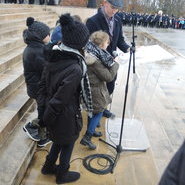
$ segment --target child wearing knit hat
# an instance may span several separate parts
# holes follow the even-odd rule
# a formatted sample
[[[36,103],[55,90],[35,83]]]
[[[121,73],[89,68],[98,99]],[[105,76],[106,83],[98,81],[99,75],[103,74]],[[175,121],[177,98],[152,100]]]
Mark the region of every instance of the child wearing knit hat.
[[[46,62],[44,54],[44,48],[45,44],[49,42],[50,38],[50,28],[45,24],[41,22],[37,21],[35,21],[33,17],[28,17],[26,21],[27,26],[28,28],[23,31],[23,37],[24,41],[27,45],[23,53],[23,59],[24,75],[27,88],[27,93],[29,97],[34,99],[38,104],[38,97],[39,83],[41,78],[42,72]],[[30,122],[25,124],[23,128],[23,129],[30,138],[35,141],[38,141],[38,146],[41,147],[45,146],[51,142],[48,138],[46,132],[46,128],[44,124],[40,120],[40,116],[43,112],[43,108],[39,107],[41,108],[38,108],[38,118],[35,119]]]
[[[56,183],[61,184],[75,181],[80,178],[80,173],[72,171],[69,171],[70,165],[70,161],[75,142],[77,139],[82,128],[82,118],[80,108],[80,99],[82,95],[90,115],[92,112],[92,107],[89,103],[91,100],[91,94],[88,79],[86,73],[86,66],[83,55],[83,49],[89,39],[89,32],[87,28],[84,24],[74,20],[70,14],[65,14],[60,17],[60,22],[62,37],[62,43],[54,46],[51,52],[51,56],[45,69],[44,70],[41,82],[40,90],[39,90],[41,98],[39,102],[39,107],[45,107],[43,118],[44,123],[46,123],[50,138],[53,142],[49,153],[46,157],[46,160],[41,170],[42,174],[56,174]],[[56,166],[56,162],[59,157],[59,164]]]

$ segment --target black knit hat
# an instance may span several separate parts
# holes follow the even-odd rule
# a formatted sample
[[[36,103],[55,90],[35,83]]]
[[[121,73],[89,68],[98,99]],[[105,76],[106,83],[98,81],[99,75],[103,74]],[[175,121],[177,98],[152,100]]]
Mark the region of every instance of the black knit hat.
[[[26,25],[28,26],[28,30],[33,33],[36,34],[37,37],[42,41],[46,36],[50,34],[50,30],[48,26],[45,24],[41,22],[35,21],[33,17],[28,17],[26,21]]]
[[[83,48],[86,44],[89,38],[89,33],[88,29],[84,24],[74,20],[70,15],[71,14],[63,14],[65,15],[61,15],[60,19],[60,23],[62,28],[62,40],[63,44],[74,49],[78,49],[78,50]]]

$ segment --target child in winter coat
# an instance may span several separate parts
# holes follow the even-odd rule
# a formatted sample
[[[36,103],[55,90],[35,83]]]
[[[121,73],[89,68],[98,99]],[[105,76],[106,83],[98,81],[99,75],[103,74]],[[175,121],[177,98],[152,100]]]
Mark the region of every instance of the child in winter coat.
[[[97,31],[92,34],[90,38],[91,42],[89,42],[86,46],[86,55],[87,71],[89,78],[91,89],[92,94],[93,110],[93,116],[88,118],[88,123],[87,130],[80,143],[84,145],[89,147],[91,149],[96,149],[96,145],[91,142],[91,137],[93,136],[98,137],[102,136],[101,132],[96,132],[95,130],[97,126],[103,115],[103,111],[108,105],[111,101],[111,99],[108,91],[106,85],[106,83],[112,81],[117,73],[118,67],[119,67],[118,63],[114,61],[113,57],[106,51],[106,49],[109,44],[109,35],[105,32],[101,31]]]
[[[69,14],[65,14],[60,17],[60,22],[62,29],[62,43],[53,47],[50,58],[46,67],[45,67],[40,85],[39,96],[39,106],[46,107],[43,116],[43,121],[47,126],[50,138],[53,142],[49,154],[47,155],[45,163],[41,171],[44,175],[51,174],[56,174],[56,183],[61,184],[75,181],[80,178],[80,173],[71,171],[69,171],[70,165],[70,160],[75,142],[79,136],[79,133],[82,127],[82,120],[80,108],[80,95],[81,93],[85,100],[90,100],[85,102],[89,111],[92,112],[92,105],[89,104],[91,101],[90,87],[88,85],[88,79],[86,73],[86,65],[82,53],[82,49],[88,41],[89,37],[89,32],[86,26],[83,24],[74,20]],[[56,162],[59,156],[59,165],[56,166]]]
[[[44,50],[45,44],[49,42],[50,38],[50,31],[49,27],[45,24],[41,22],[35,21],[33,17],[28,17],[26,22],[28,28],[23,31],[23,37],[24,41],[27,45],[23,53],[23,59],[24,75],[27,88],[27,93],[29,97],[35,99],[38,105],[38,94],[39,84],[43,70],[44,66],[46,62],[44,54]],[[40,119],[40,115],[43,110],[43,108],[42,107],[38,108],[38,118],[35,119],[28,123],[24,125],[23,129],[30,138],[35,141],[38,141],[38,146],[41,147],[45,146],[51,142],[48,138],[46,132],[46,128],[44,124],[39,121]]]

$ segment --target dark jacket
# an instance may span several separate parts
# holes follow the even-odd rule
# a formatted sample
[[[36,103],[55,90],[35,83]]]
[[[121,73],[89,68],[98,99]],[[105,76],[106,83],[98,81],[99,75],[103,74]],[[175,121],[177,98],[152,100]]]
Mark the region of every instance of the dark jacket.
[[[37,97],[37,96],[39,85],[38,85],[41,78],[44,66],[46,62],[44,55],[44,43],[37,38],[37,36],[25,30],[23,34],[24,41],[27,45],[23,53],[23,60],[24,74],[25,80],[27,87],[27,93],[29,97],[36,99]]]
[[[122,29],[122,24],[120,19],[118,15],[115,15],[114,28],[113,33],[113,37],[112,39],[110,35],[111,40],[110,44],[107,49],[107,50],[112,56],[112,52],[117,50],[115,49],[118,47],[121,51],[126,52],[129,47],[128,43],[127,45],[126,43],[122,34],[123,34]],[[90,34],[96,31],[97,31],[101,30],[107,32],[110,36],[108,24],[101,10],[97,12],[98,13],[91,17],[87,20],[86,25],[88,28],[90,32]]]
[[[159,185],[185,185],[185,140],[182,146],[181,146],[172,159],[166,169],[160,181]]]
[[[80,102],[80,84],[82,77],[82,69],[79,63],[79,60],[76,54],[65,51],[53,50],[52,55],[49,62],[45,67],[40,85],[39,94],[39,106],[45,106],[45,111],[43,116],[43,120],[46,125],[49,132],[49,136],[52,141],[59,144],[69,144],[74,142],[78,138],[81,127],[82,120],[81,118],[81,114],[79,106]]]

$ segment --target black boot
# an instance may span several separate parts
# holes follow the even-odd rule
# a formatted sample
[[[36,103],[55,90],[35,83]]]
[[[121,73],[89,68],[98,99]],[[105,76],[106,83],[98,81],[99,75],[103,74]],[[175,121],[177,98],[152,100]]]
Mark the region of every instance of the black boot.
[[[86,134],[85,134],[80,142],[80,144],[84,145],[89,147],[89,149],[94,150],[96,149],[96,145],[93,144],[91,140],[92,136],[92,135],[86,132]]]
[[[58,184],[62,184],[76,181],[77,180],[80,178],[80,173],[72,171],[68,171],[68,169],[66,170],[60,169],[60,166],[57,170],[56,179],[56,183]]]
[[[100,132],[95,131],[93,134],[94,137],[101,137],[102,135],[102,133]]]
[[[56,174],[57,172],[57,164],[56,166],[55,161],[50,160],[48,157],[49,156],[46,156],[46,160],[41,170],[42,174],[46,175],[50,174],[53,175],[51,174]]]

